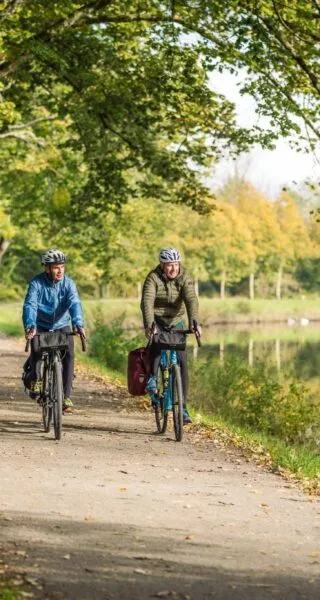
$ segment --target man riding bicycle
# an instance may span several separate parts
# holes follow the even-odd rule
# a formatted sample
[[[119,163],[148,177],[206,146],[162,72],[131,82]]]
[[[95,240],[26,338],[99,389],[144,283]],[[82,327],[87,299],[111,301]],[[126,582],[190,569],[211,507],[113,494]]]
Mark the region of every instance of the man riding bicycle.
[[[41,262],[44,266],[44,272],[38,275],[30,282],[24,302],[23,309],[23,322],[26,339],[31,340],[31,352],[30,356],[31,370],[31,388],[30,397],[35,399],[39,396],[41,389],[40,369],[41,363],[41,354],[38,347],[37,340],[34,336],[38,333],[53,331],[71,332],[70,323],[70,317],[75,334],[85,335],[82,307],[76,286],[73,280],[65,274],[66,255],[60,250],[51,248],[42,255]],[[72,387],[74,368],[74,343],[73,336],[68,336],[69,346],[62,359],[64,396],[63,409],[64,413],[72,413],[73,403],[70,397]]]
[[[143,286],[141,305],[146,338],[149,338],[152,332],[152,324],[155,323],[157,330],[169,327],[184,328],[182,319],[186,307],[189,324],[189,328],[193,330],[193,320],[198,321],[198,300],[193,281],[181,265],[180,251],[175,248],[164,248],[159,255],[159,265],[148,274]],[[157,388],[157,375],[161,354],[155,343],[151,343],[151,374],[148,379],[146,389],[150,393],[153,405]],[[180,360],[184,401],[183,422],[191,424],[192,420],[186,407],[188,388],[187,350],[177,352]]]

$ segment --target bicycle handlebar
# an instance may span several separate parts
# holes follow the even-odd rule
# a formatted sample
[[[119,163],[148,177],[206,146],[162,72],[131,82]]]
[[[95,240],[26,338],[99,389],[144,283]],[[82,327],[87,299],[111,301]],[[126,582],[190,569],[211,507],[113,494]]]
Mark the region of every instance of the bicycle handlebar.
[[[82,350],[84,353],[86,350],[86,337],[82,334],[80,334],[79,333],[81,342]],[[25,352],[28,352],[30,347],[31,338],[27,340],[25,348]],[[74,332],[67,332],[67,335],[74,336],[78,335]],[[35,334],[38,335],[40,334]]]
[[[198,347],[201,347],[201,335],[198,329],[198,324],[196,320],[194,320],[193,323],[194,329],[188,329],[172,328],[171,327],[169,331],[175,333],[182,333],[186,335],[190,334],[194,334],[195,335]],[[156,326],[155,322],[153,322],[151,327],[151,331],[148,342],[147,347],[150,347],[153,338],[155,334]]]

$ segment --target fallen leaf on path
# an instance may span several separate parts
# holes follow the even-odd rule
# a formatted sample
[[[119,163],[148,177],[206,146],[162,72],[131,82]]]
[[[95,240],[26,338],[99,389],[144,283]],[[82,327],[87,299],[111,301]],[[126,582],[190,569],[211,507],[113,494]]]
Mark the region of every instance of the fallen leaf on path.
[[[193,538],[193,536],[187,535],[184,539],[188,541],[192,540]]]
[[[20,586],[24,583],[22,579],[14,579],[10,581],[12,582],[11,583],[15,586],[18,586],[16,587]]]
[[[147,571],[146,571],[142,569],[136,568],[135,570],[134,568],[134,573],[142,574],[143,575],[147,575]]]
[[[67,554],[63,556],[64,559],[69,560],[70,560],[71,556],[70,554]]]
[[[27,577],[25,577],[25,582],[35,587],[40,590],[41,588],[42,590],[42,586],[40,585],[38,580],[33,578]]]
[[[120,487],[119,490],[121,492],[127,492],[128,490],[128,488],[124,487]]]
[[[154,594],[154,597],[162,598],[169,597],[175,597],[178,595],[177,592],[176,592],[172,590],[165,590],[161,591],[157,592],[159,593]]]

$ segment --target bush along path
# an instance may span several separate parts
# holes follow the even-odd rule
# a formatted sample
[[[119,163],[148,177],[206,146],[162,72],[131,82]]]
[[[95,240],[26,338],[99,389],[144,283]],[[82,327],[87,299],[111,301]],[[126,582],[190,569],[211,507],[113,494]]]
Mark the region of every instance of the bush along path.
[[[0,525],[1,531],[0,598],[19,597],[75,599],[99,598],[144,600],[148,598],[223,599],[308,598],[318,600],[320,588],[320,506],[317,498],[303,493],[293,483],[263,469],[245,457],[233,446],[223,447],[216,435],[187,431],[182,444],[174,442],[172,431],[164,436],[155,436],[153,417],[125,394],[121,387],[93,376],[81,368],[75,381],[74,398],[76,408],[73,415],[64,417],[62,441],[54,442],[53,435],[42,432],[40,410],[23,392],[20,379],[21,367],[24,360],[23,342],[1,339],[0,344]],[[11,589],[4,596],[4,585]]]

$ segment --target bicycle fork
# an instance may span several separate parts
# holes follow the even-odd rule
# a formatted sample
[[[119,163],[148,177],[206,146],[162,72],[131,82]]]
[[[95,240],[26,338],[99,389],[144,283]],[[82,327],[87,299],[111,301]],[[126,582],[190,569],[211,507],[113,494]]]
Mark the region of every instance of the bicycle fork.
[[[160,366],[163,371],[164,381],[164,412],[168,412],[168,411],[172,410],[172,394],[171,389],[172,381],[172,371],[173,367],[177,364],[177,355],[176,351],[171,351],[170,356],[170,365],[169,362],[168,355],[165,351],[161,353]]]

